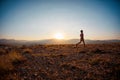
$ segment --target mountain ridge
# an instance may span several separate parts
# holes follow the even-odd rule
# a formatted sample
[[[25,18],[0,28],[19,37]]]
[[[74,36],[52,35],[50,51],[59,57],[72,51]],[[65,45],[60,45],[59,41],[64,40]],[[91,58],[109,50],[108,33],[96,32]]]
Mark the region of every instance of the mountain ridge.
[[[51,39],[37,40],[29,41],[25,40],[21,40],[9,39],[0,39],[0,44],[74,44],[80,41],[78,40],[80,39],[75,39],[63,40]],[[85,40],[86,44],[94,44],[107,43],[116,42],[120,42],[120,40],[118,39],[104,40],[91,40],[87,39]]]

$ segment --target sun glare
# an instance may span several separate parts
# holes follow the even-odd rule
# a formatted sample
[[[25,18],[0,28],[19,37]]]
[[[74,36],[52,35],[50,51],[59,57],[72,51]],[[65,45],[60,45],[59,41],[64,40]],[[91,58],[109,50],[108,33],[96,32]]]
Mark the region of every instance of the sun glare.
[[[63,39],[65,37],[60,33],[56,33],[55,36],[56,39]]]

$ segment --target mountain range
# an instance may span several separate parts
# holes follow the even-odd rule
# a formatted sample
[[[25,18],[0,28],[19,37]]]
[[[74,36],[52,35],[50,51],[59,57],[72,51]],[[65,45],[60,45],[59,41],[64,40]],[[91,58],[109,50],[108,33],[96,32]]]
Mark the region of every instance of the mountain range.
[[[0,39],[0,44],[23,44],[27,45],[28,44],[74,44],[80,41],[78,40],[80,39],[76,39],[62,40],[51,39],[39,40],[28,41],[26,40],[21,40],[7,39]],[[85,40],[86,44],[96,44],[107,43],[111,43],[120,42],[120,40],[115,39],[113,40]]]

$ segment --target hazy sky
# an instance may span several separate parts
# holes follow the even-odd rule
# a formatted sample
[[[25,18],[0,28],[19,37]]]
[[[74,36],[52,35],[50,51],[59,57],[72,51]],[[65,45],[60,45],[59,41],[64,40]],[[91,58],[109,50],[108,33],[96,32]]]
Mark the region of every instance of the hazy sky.
[[[62,33],[65,39],[79,38],[79,33],[80,29],[84,29],[85,39],[101,39],[99,40],[106,39],[120,39],[120,1],[118,0],[0,0],[0,38],[10,39],[25,40],[32,40],[49,39],[54,38],[54,35],[59,32],[60,33]]]

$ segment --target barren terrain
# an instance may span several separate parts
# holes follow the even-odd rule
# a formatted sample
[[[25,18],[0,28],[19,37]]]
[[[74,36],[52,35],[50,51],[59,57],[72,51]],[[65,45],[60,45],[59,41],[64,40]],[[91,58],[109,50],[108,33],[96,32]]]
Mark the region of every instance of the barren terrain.
[[[52,45],[36,45],[24,46],[26,45],[21,46],[17,46],[1,44],[0,47],[0,80],[116,80],[120,79],[120,43],[111,43],[109,44],[87,44],[85,48],[84,49],[83,45],[79,45],[79,46],[78,50],[75,46],[75,44],[64,44],[56,45],[58,44]]]

